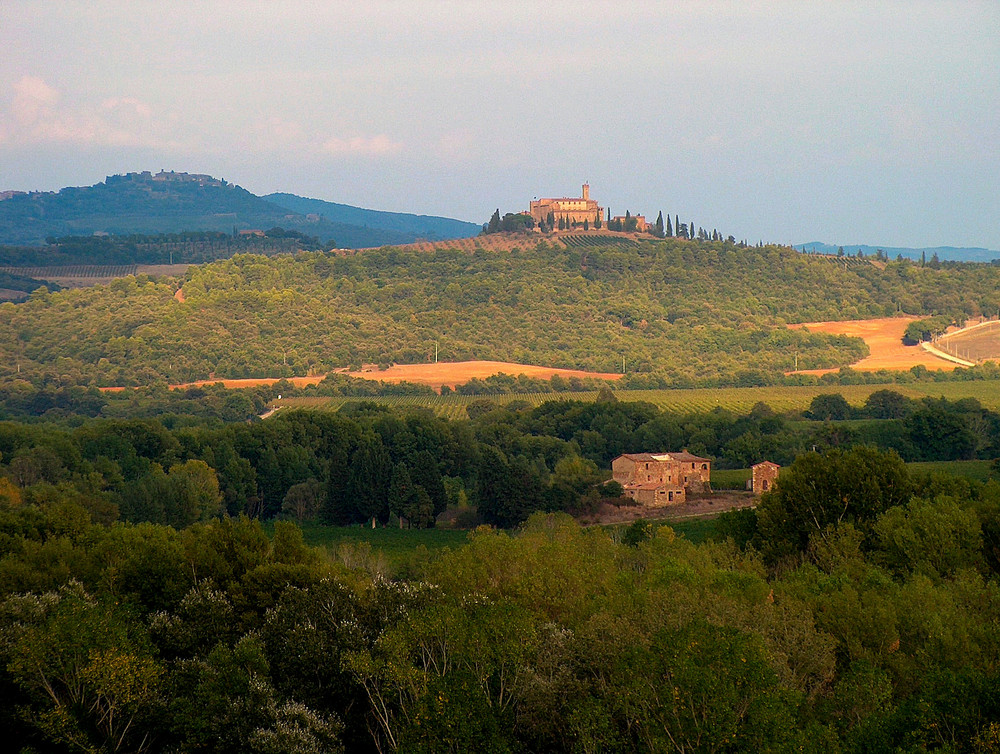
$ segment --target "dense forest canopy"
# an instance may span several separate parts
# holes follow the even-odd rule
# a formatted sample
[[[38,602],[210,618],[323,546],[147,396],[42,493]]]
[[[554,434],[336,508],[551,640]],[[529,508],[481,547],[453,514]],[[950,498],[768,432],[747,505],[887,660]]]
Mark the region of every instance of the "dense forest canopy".
[[[713,542],[695,546],[669,529],[640,521],[623,531],[580,526],[559,511],[599,489],[597,466],[621,450],[654,447],[782,437],[795,432],[763,405],[748,414],[661,415],[651,405],[557,401],[535,409],[492,409],[464,423],[358,405],[345,415],[294,413],[262,423],[168,428],[155,420],[86,422],[74,428],[0,423],[0,721],[9,744],[22,750],[277,752],[594,751],[895,751],[990,752],[1000,743],[1000,484],[911,473],[895,453],[850,444],[802,453],[756,509],[723,516]],[[366,548],[343,546],[335,553],[309,549],[295,523],[279,520],[270,536],[253,516],[354,521],[401,512],[417,521],[442,500],[447,505],[478,504],[482,515],[518,531],[475,530],[463,547],[434,555],[419,549],[390,572]],[[885,393],[863,409],[921,446],[933,421],[983,431],[983,454],[996,454],[998,418],[969,404],[911,403]]]
[[[996,309],[1000,269],[978,264],[933,270],[905,262],[877,266],[856,260],[848,265],[778,247],[739,248],[729,243],[669,240],[618,247],[554,250],[543,244],[515,252],[409,252],[388,248],[349,257],[318,252],[268,258],[246,255],[190,270],[183,282],[184,302],[175,299],[176,285],[140,276],[116,281],[109,286],[49,294],[37,290],[26,303],[1,307],[0,360],[7,373],[108,385],[190,381],[210,377],[275,377],[301,375],[369,362],[408,363],[431,360],[437,342],[441,360],[490,359],[601,371],[620,371],[623,357],[629,372],[660,375],[668,384],[763,384],[793,367],[810,368],[845,365],[863,356],[867,349],[859,339],[784,329],[784,323],[892,315],[899,312],[960,318]]]

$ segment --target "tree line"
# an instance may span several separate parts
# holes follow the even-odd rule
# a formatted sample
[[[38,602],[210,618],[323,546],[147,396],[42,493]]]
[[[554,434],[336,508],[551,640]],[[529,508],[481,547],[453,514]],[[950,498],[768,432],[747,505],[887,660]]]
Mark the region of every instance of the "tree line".
[[[418,409],[401,412],[362,400],[346,403],[339,412],[285,411],[266,421],[224,423],[217,414],[167,414],[152,418],[113,418],[27,424],[0,421],[0,482],[14,501],[33,503],[69,498],[106,524],[118,520],[183,526],[224,515],[333,524],[388,524],[430,528],[446,508],[472,523],[479,521],[502,527],[516,526],[535,511],[589,514],[621,493],[606,486],[612,459],[624,453],[686,449],[714,460],[715,469],[744,468],[766,459],[785,465],[811,450],[845,450],[864,445],[894,451],[907,461],[990,459],[1000,456],[1000,417],[972,400],[910,399],[885,389],[872,394],[862,408],[852,408],[838,395],[817,396],[806,414],[810,422],[778,414],[762,403],[743,415],[720,409],[707,412],[670,413],[646,403],[619,402],[606,390],[597,401],[553,400],[534,407],[516,401],[497,406],[486,396],[468,404],[468,421],[445,420]],[[225,393],[205,389],[202,398],[184,399],[194,405]],[[223,402],[217,410],[240,414],[246,407]]]
[[[272,227],[258,235],[240,235],[234,227],[232,234],[215,231],[191,231],[175,233],[48,237],[44,246],[0,245],[0,266],[23,267],[46,267],[80,265],[106,266],[140,264],[147,265],[180,264],[200,264],[212,262],[242,253],[269,255],[335,247],[336,243],[331,240],[321,243],[319,239],[294,230]]]

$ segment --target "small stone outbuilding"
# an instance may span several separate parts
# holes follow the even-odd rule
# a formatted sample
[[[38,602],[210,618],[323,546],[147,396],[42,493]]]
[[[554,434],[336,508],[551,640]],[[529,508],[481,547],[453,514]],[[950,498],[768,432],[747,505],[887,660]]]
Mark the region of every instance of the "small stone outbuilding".
[[[770,461],[764,461],[751,466],[751,488],[754,493],[759,495],[772,489],[779,473],[780,465]]]

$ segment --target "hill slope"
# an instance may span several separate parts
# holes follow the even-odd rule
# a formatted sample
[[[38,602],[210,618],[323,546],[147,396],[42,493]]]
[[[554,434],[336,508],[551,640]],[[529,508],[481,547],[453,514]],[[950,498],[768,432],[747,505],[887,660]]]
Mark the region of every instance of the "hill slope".
[[[388,212],[361,208],[283,193],[273,193],[261,198],[301,215],[318,214],[330,221],[356,226],[376,228],[407,234],[414,234],[419,238],[431,241],[470,237],[478,234],[483,228],[478,224],[442,217]]]
[[[898,256],[916,261],[923,257],[929,260],[935,255],[942,261],[977,262],[989,262],[1000,258],[1000,251],[977,247],[936,247],[918,248],[860,245],[850,245],[838,246],[816,241],[794,245],[796,249],[824,254],[837,254],[842,247],[846,255],[855,256],[860,250],[866,256],[874,256],[879,249],[892,259]]]
[[[218,231],[228,233],[238,230],[280,227],[316,237],[325,242],[331,239],[342,248],[356,248],[409,243],[425,238],[425,234],[406,229],[406,216],[357,210],[366,222],[354,223],[325,218],[307,218],[305,214],[259,197],[238,186],[204,175],[144,172],[112,176],[94,186],[65,188],[57,192],[35,192],[12,195],[0,202],[0,244],[41,244],[49,237],[86,236],[96,233],[117,235],[174,233],[186,231]],[[442,237],[453,222],[468,236],[467,224],[442,218],[429,218]],[[416,228],[424,222],[412,215]]]
[[[25,304],[2,306],[6,327],[0,329],[0,370],[12,377],[15,363],[22,378],[48,374],[58,380],[79,378],[107,385],[192,381],[209,377],[273,377],[301,375],[371,362],[419,363],[433,360],[436,342],[441,361],[493,360],[610,372],[619,370],[624,356],[630,374],[644,373],[670,385],[761,384],[777,380],[797,362],[800,369],[846,366],[866,354],[860,339],[790,330],[785,323],[886,316],[900,310],[918,315],[993,307],[1000,284],[1000,269],[986,265],[934,270],[905,262],[878,267],[858,260],[815,258],[781,247],[739,248],[731,244],[669,240],[620,246],[559,249],[541,243],[535,249],[413,252],[387,248],[344,257],[316,251],[276,257],[243,256],[188,270],[181,302],[175,296],[177,286],[140,277],[120,279],[106,287],[34,295]]]

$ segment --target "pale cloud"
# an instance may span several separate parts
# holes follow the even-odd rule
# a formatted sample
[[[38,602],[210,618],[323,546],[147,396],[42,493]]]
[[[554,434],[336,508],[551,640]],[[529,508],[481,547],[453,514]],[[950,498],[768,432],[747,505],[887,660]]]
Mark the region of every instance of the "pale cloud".
[[[479,141],[473,132],[469,129],[460,129],[446,132],[437,139],[435,152],[442,159],[458,163],[464,163],[479,158],[481,151],[479,147]]]
[[[277,116],[272,116],[249,124],[241,133],[237,142],[241,149],[247,149],[256,152],[277,152],[306,149],[314,137],[309,135],[300,123]]]
[[[14,94],[7,116],[0,111],[0,140],[9,144],[31,145],[60,143],[81,146],[118,147],[168,147],[177,144],[154,133],[154,113],[151,105],[137,98],[130,96],[107,98],[96,105],[88,104],[73,106],[63,104],[61,92],[41,77],[27,75],[22,77],[12,86]]]
[[[371,137],[359,136],[344,138],[334,136],[326,140],[322,145],[323,151],[335,156],[354,156],[375,157],[396,154],[402,151],[403,144],[393,140],[384,134],[379,134]]]
[[[133,114],[144,119],[148,119],[152,117],[152,108],[149,104],[134,97],[122,97],[118,98],[109,98],[104,100],[101,104],[101,109],[107,112],[113,112]]]
[[[18,123],[30,125],[47,113],[55,106],[59,98],[59,93],[38,76],[24,76],[13,85],[14,97],[12,105],[12,115]]]
[[[240,150],[247,150],[255,153],[296,154],[302,157],[314,158],[318,155],[349,157],[374,158],[397,154],[403,150],[403,144],[383,134],[367,136],[357,135],[349,137],[329,136],[303,125],[298,121],[276,116],[272,116],[251,122],[237,136],[235,143]]]

